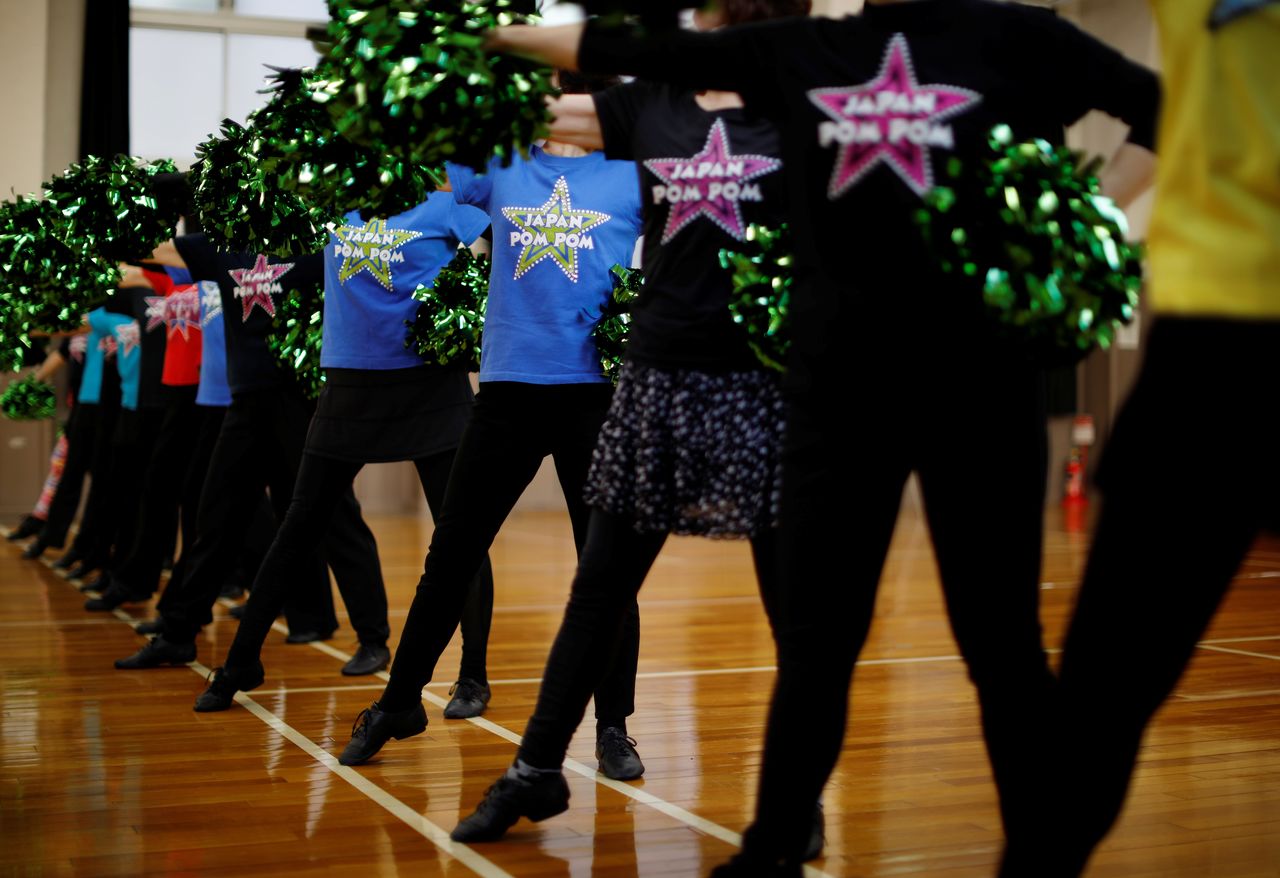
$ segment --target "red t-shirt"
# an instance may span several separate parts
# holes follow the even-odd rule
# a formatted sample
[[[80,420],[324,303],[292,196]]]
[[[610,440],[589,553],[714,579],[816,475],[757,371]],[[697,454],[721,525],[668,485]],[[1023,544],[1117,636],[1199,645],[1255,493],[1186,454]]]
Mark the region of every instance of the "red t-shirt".
[[[148,298],[148,329],[163,322],[166,326],[167,342],[161,383],[167,386],[183,387],[197,385],[199,381],[202,341],[199,312],[199,288],[195,285],[171,286],[166,295]]]

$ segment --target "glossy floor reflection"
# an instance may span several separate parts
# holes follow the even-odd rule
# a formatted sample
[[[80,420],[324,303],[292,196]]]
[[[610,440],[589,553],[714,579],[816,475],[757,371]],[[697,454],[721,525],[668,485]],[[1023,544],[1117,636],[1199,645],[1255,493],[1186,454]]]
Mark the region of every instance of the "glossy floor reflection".
[[[322,647],[288,646],[274,633],[264,655],[269,678],[248,704],[223,714],[197,715],[189,708],[203,685],[200,668],[220,663],[235,628],[224,607],[201,641],[198,667],[119,673],[110,664],[139,645],[124,617],[150,615],[141,605],[117,614],[89,615],[73,586],[5,545],[0,554],[0,875],[276,875],[697,876],[727,857],[750,814],[774,656],[745,545],[675,539],[664,552],[642,595],[643,636],[637,713],[630,726],[648,770],[640,783],[608,786],[595,777],[590,728],[573,743],[570,812],[540,825],[519,824],[503,844],[459,848],[442,837],[508,763],[537,693],[537,680],[561,612],[575,557],[566,518],[528,513],[510,521],[493,550],[498,593],[489,667],[494,693],[490,710],[480,722],[446,721],[440,715],[458,658],[456,642],[440,663],[445,676],[426,690],[430,726],[423,736],[389,745],[377,762],[358,770],[342,769],[328,756],[346,741],[352,721],[382,688],[380,679],[343,678],[337,671],[356,643],[348,627]],[[923,522],[909,507],[899,528],[854,694],[853,724],[826,798],[828,854],[816,867],[831,876],[991,876],[999,847],[999,825],[972,694],[946,625]],[[1280,856],[1280,541],[1257,546],[1185,680],[1153,730],[1126,818],[1089,873],[1095,876],[1273,876]],[[409,517],[371,518],[383,557],[396,630],[403,621],[430,531],[430,523]],[[1058,641],[1087,545],[1051,515],[1044,574],[1045,622],[1052,644]]]

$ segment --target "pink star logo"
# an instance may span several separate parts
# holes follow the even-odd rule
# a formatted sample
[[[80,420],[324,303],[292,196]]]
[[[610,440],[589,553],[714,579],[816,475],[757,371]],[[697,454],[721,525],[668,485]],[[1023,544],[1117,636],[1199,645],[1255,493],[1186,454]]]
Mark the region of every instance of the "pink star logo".
[[[167,309],[165,296],[145,296],[147,322],[145,331],[149,332],[166,322],[166,313]]]
[[[180,333],[184,339],[188,339],[191,327],[199,325],[199,292],[197,287],[193,285],[177,288],[165,298],[165,319],[168,335],[172,337]]]
[[[254,306],[260,306],[270,318],[275,316],[275,305],[271,294],[284,292],[279,279],[294,267],[294,263],[269,264],[266,256],[258,255],[253,268],[228,270],[230,275],[236,285],[235,296],[241,299],[243,308],[242,321],[247,321]]]
[[[918,195],[923,195],[933,187],[930,147],[954,149],[952,128],[939,123],[966,111],[982,100],[980,93],[958,87],[937,84],[919,85],[916,80],[907,40],[899,33],[890,41],[878,77],[860,86],[816,89],[807,93],[811,101],[833,121],[821,124],[818,136],[823,147],[836,143],[840,148],[827,193],[833,200],[843,195],[878,165],[884,162]]]
[[[688,158],[651,159],[644,162],[645,167],[667,186],[654,188],[655,205],[668,202],[671,206],[662,240],[664,245],[698,217],[705,216],[736,240],[744,240],[746,228],[741,209],[742,201],[758,202],[762,200],[759,187],[750,182],[777,170],[783,165],[780,160],[766,156],[733,154],[724,121],[717,118],[700,153]]]
[[[128,357],[140,342],[140,327],[136,321],[118,325],[115,330],[115,334],[118,341],[121,356]]]
[[[88,339],[87,335],[80,334],[72,337],[69,344],[69,351],[73,359],[79,362],[83,362],[88,346]]]
[[[104,352],[105,358],[110,358],[116,355],[118,346],[117,341],[114,335],[109,335],[101,338],[98,345],[100,350]]]

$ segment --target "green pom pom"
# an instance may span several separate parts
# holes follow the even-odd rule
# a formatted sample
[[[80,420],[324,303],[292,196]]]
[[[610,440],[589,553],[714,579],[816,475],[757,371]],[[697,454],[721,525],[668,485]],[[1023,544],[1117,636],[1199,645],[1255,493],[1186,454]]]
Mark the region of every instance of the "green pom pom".
[[[643,271],[616,265],[611,270],[613,277],[613,287],[610,298],[602,310],[602,315],[592,334],[599,352],[604,374],[616,385],[623,364],[626,345],[629,338],[632,306],[643,288],[644,278]]]
[[[1002,335],[1043,365],[1066,365],[1079,360],[1096,347],[1108,348],[1119,326],[1132,322],[1142,282],[1142,248],[1126,242],[1127,223],[1123,213],[1100,193],[1096,162],[1082,164],[1079,153],[1040,140],[1016,143],[1008,126],[998,126],[990,135],[991,159],[967,171],[956,161],[947,169],[953,184],[930,192],[916,217],[943,270],[973,284]]]
[[[284,257],[320,251],[329,240],[322,221],[298,195],[286,191],[275,177],[262,174],[253,150],[256,135],[253,130],[228,119],[223,121],[220,135],[211,137],[197,147],[197,158],[189,177],[194,203],[207,236],[220,247],[231,251]]]
[[[141,159],[120,155],[110,159],[90,156],[44,184],[46,196],[58,214],[56,233],[73,249],[111,262],[134,261],[150,256],[154,249],[172,236],[179,217],[175,206],[157,202],[153,185],[156,174],[176,174],[177,168],[170,159],[144,163]]]
[[[732,274],[734,293],[728,305],[734,322],[746,330],[749,344],[762,364],[775,371],[784,371],[790,345],[789,312],[791,290],[794,280],[793,244],[789,228],[785,223],[774,229],[752,224],[748,229],[745,241],[733,250],[721,250],[720,264]]]
[[[471,372],[479,369],[482,337],[491,263],[487,256],[475,256],[469,249],[461,248],[447,267],[441,270],[431,287],[419,286],[413,296],[421,302],[414,320],[405,322],[408,329],[405,345],[429,363],[442,366],[466,366]]]
[[[13,338],[35,329],[50,331],[73,329],[79,325],[82,315],[101,305],[116,288],[120,275],[116,264],[68,246],[58,234],[63,219],[51,201],[20,197],[14,201],[0,204],[0,292],[4,297],[2,345],[5,357],[11,355]]]
[[[516,23],[528,4],[502,0],[469,3],[462,0],[331,0],[330,46],[317,71],[315,98],[327,108],[339,133],[357,143],[416,167],[441,167],[447,160],[482,170],[494,155],[508,160],[548,134],[549,115],[544,98],[555,93],[547,69],[513,57],[484,52],[484,33],[493,26]]]
[[[0,397],[0,413],[11,420],[43,420],[52,417],[56,411],[56,391],[53,385],[36,379],[30,374],[9,384]]]
[[[316,399],[323,388],[325,379],[320,363],[323,329],[323,289],[309,290],[291,289],[278,302],[271,333],[267,337],[268,347],[282,368],[291,375],[308,399]]]

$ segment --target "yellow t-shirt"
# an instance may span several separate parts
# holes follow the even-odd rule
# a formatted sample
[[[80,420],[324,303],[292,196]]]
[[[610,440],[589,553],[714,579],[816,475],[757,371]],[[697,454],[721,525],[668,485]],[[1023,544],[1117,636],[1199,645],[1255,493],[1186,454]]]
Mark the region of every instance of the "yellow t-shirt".
[[[1158,142],[1157,201],[1149,237],[1153,305],[1161,313],[1225,317],[1280,319],[1280,0],[1151,0],[1159,26],[1163,60],[1164,101]]]

